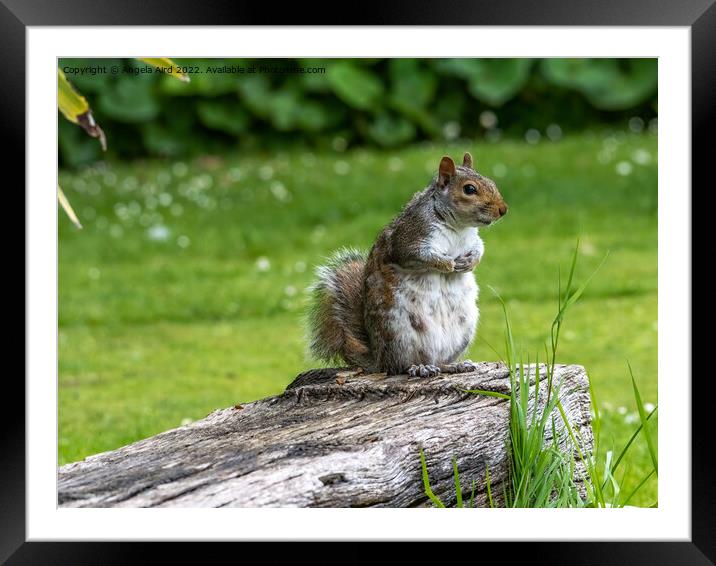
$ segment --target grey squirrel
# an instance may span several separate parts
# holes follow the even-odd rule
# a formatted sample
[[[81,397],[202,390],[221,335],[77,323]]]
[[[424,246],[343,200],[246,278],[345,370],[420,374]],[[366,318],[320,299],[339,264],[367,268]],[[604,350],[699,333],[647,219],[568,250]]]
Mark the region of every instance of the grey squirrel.
[[[342,361],[352,366],[361,366],[365,371],[426,377],[444,373],[468,372],[476,369],[472,361],[456,362],[468,347],[474,336],[479,314],[476,302],[479,290],[472,272],[481,259],[485,249],[476,227],[490,225],[507,213],[507,206],[494,182],[474,171],[472,156],[465,152],[462,165],[457,167],[449,156],[442,157],[437,174],[428,187],[416,194],[393,221],[382,230],[367,256],[353,249],[344,249],[337,252],[327,264],[317,268],[315,281],[310,288],[311,298],[308,320],[311,351],[317,357],[331,362]]]

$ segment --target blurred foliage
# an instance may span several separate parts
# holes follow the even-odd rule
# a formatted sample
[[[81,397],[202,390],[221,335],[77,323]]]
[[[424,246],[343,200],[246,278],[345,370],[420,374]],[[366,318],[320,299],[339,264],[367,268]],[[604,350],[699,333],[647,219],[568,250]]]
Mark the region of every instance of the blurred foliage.
[[[68,81],[62,69],[58,69],[58,110],[67,120],[79,126],[91,137],[99,139],[102,150],[107,151],[106,138],[104,132],[94,119],[91,109],[85,97],[80,94]],[[108,93],[103,101],[109,105],[115,104],[115,111],[121,112],[126,109],[125,118],[129,115],[138,96],[146,96],[145,92],[130,89],[127,93],[118,91]],[[188,75],[178,69],[172,60],[167,58],[138,58],[148,65],[145,70],[159,69],[184,82],[190,82]],[[77,228],[81,229],[82,227],[69,201],[64,194],[61,188],[58,184],[58,202]],[[123,108],[121,104],[128,105]]]
[[[199,69],[186,84],[165,74],[140,72],[145,63],[128,59],[61,59],[59,68],[99,64],[138,71],[115,74],[67,75],[90,101],[109,141],[109,154],[122,158],[153,156],[175,157],[216,152],[238,145],[245,148],[325,147],[329,145],[395,147],[419,140],[450,141],[461,137],[522,136],[527,129],[545,130],[552,123],[564,130],[579,130],[599,124],[622,122],[634,115],[647,120],[657,115],[657,59],[465,59],[272,59],[269,64],[276,67],[325,67],[325,73],[205,73],[207,67],[267,65],[267,60],[237,59],[175,59],[177,65]],[[62,165],[76,165],[100,159],[100,146],[71,125],[60,122],[60,148]]]

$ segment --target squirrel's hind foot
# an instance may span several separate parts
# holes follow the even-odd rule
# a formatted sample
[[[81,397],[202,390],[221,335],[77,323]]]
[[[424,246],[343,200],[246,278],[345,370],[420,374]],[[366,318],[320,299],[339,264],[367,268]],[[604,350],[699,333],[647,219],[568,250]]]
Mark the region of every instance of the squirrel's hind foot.
[[[439,369],[444,373],[456,374],[459,373],[468,373],[476,371],[478,369],[478,365],[470,360],[464,360],[464,361],[443,365]]]
[[[439,375],[441,371],[440,367],[433,365],[429,365],[419,364],[417,365],[413,365],[407,369],[407,374],[412,377],[433,377]]]

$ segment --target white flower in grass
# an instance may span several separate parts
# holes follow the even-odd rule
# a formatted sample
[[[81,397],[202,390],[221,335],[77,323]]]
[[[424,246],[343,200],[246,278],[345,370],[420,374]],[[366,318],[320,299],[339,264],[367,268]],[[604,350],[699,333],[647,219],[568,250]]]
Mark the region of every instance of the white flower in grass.
[[[263,256],[260,256],[256,261],[256,269],[261,272],[265,272],[269,270],[271,266],[270,261],[267,257]]]
[[[342,176],[346,175],[350,172],[351,168],[349,163],[345,161],[341,160],[334,163],[334,170],[337,174]]]
[[[236,167],[232,167],[227,173],[227,177],[230,181],[235,182],[239,181],[243,177],[243,173],[240,168]]]
[[[291,195],[284,185],[279,181],[275,181],[270,185],[270,190],[274,197],[278,200],[282,202],[286,202],[291,200]]]
[[[541,137],[540,133],[537,129],[531,128],[525,132],[525,139],[527,143],[532,145],[536,144],[540,141]]]
[[[553,123],[548,126],[546,130],[547,137],[552,141],[559,141],[562,137],[563,133],[561,127],[557,124]]]
[[[404,165],[403,160],[397,157],[391,157],[388,162],[388,167],[391,172],[397,172],[403,169]]]
[[[650,152],[642,148],[635,150],[632,154],[632,161],[639,165],[645,165],[649,164],[652,160],[652,156]]]
[[[323,225],[319,225],[314,228],[311,234],[311,241],[315,243],[319,242],[325,235],[327,229]]]
[[[615,150],[619,146],[620,142],[618,138],[612,135],[606,137],[602,140],[602,144],[606,150]]]
[[[110,235],[114,238],[120,238],[124,235],[124,231],[121,225],[117,224],[113,224],[110,229]]]
[[[615,165],[615,170],[617,174],[623,176],[627,176],[631,174],[633,170],[633,165],[628,161],[621,161]]]
[[[188,171],[188,167],[185,163],[181,162],[177,162],[172,165],[171,171],[173,175],[177,177],[182,177],[186,175]]]
[[[115,214],[120,220],[125,220],[128,215],[128,210],[126,205],[122,203],[116,203],[114,206],[114,210]]]
[[[166,192],[164,192],[159,195],[159,204],[164,207],[166,207],[170,206],[173,200],[173,198],[171,194]]]
[[[171,176],[168,172],[164,171],[159,171],[161,172],[158,172],[155,178],[157,184],[161,186],[165,186],[169,184],[171,180]]]
[[[131,201],[127,206],[127,211],[130,216],[135,217],[139,216],[141,214],[142,210],[141,204],[137,201]]]
[[[443,129],[443,133],[444,137],[448,140],[454,140],[458,138],[460,134],[461,130],[460,123],[453,121],[444,124]]]
[[[600,164],[608,164],[613,160],[614,156],[614,151],[608,148],[603,148],[605,149],[601,149],[597,155],[597,159]]]
[[[493,166],[492,171],[493,175],[498,178],[503,177],[507,174],[507,167],[505,164],[501,163],[497,163]]]
[[[335,151],[340,152],[344,152],[347,148],[348,143],[346,139],[342,137],[338,136],[332,140],[332,146]]]
[[[157,241],[166,241],[170,236],[171,232],[167,226],[161,225],[155,225],[148,228],[147,232],[147,236],[150,240]]]
[[[120,186],[120,192],[131,192],[136,190],[139,186],[138,179],[132,176],[127,176],[122,182]]]
[[[157,198],[152,195],[148,195],[145,199],[145,200],[144,204],[146,208],[152,210],[156,208],[158,204],[158,202]]]
[[[645,124],[643,119],[639,117],[633,117],[629,119],[628,125],[630,130],[635,133],[639,133],[643,131]]]
[[[635,413],[630,413],[625,416],[623,421],[627,424],[634,424],[640,421],[640,417],[639,417],[638,413],[634,412]]]
[[[586,240],[581,243],[580,247],[580,251],[582,255],[589,256],[591,257],[597,255],[597,250],[595,246],[592,242]]]
[[[486,129],[491,129],[498,125],[498,118],[496,114],[491,111],[487,110],[480,113],[479,122],[482,127]]]
[[[259,170],[259,177],[263,180],[268,180],[272,178],[274,174],[274,170],[272,166],[268,165],[263,165]]]
[[[116,174],[112,172],[108,172],[108,173],[104,175],[103,180],[104,184],[107,186],[113,187],[117,182],[117,176]]]

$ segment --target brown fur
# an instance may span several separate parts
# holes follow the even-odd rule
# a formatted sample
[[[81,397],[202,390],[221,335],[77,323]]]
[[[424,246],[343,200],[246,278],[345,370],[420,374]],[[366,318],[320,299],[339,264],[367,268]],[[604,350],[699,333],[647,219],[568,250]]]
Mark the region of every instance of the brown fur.
[[[411,325],[415,330],[419,332],[423,332],[427,330],[427,326],[425,320],[419,315],[415,313],[411,312],[409,314],[409,318]]]
[[[319,277],[312,290],[314,295],[313,307],[309,317],[309,328],[311,332],[311,348],[315,356],[328,360],[341,359],[353,365],[367,365],[370,361],[369,350],[363,322],[363,284],[365,261],[357,252],[344,252],[337,255],[329,267],[319,270]]]

